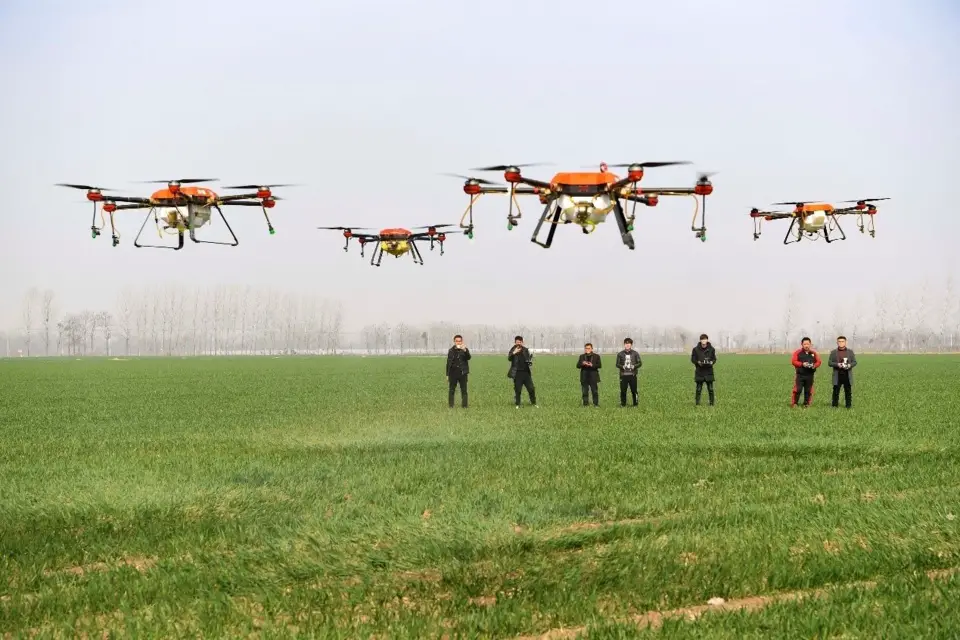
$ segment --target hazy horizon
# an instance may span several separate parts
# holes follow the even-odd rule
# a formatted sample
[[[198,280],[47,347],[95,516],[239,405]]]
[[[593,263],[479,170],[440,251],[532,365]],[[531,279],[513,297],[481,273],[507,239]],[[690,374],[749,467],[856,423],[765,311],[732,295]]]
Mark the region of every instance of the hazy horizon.
[[[23,297],[30,288],[54,290],[60,310],[112,309],[121,290],[179,283],[186,289],[246,283],[342,301],[350,327],[397,319],[488,324],[638,323],[660,325],[736,327],[781,323],[790,284],[827,313],[836,305],[873,300],[877,292],[942,287],[948,275],[960,276],[960,256],[952,249],[960,227],[949,201],[953,170],[960,165],[960,84],[954,64],[959,58],[960,9],[948,2],[807,2],[800,7],[750,1],[721,5],[680,1],[656,6],[625,2],[578,3],[490,1],[480,13],[457,3],[425,1],[410,9],[391,3],[274,3],[173,1],[152,7],[102,0],[81,3],[9,2],[0,7],[0,79],[11,89],[0,109],[5,154],[0,169],[8,190],[8,245],[0,264],[9,281],[0,305],[0,328],[20,327]],[[521,199],[524,217],[513,231],[506,231],[507,197],[485,195],[475,207],[476,239],[450,238],[444,256],[424,249],[425,266],[387,256],[379,269],[320,226],[348,224],[375,228],[457,222],[468,200],[459,180],[438,175],[493,163],[551,162],[556,165],[527,171],[534,178],[590,164],[689,159],[694,166],[648,170],[642,185],[690,186],[698,171],[717,171],[707,203],[707,243],[693,238],[690,198],[662,198],[657,208],[638,207],[635,252],[622,246],[613,218],[586,237],[573,225],[559,228],[551,250],[529,242],[540,208],[536,199]],[[260,209],[224,210],[241,243],[235,248],[191,244],[178,253],[131,246],[145,212],[117,215],[122,245],[110,247],[109,232],[91,241],[85,193],[52,186],[60,181],[96,184],[143,196],[152,190],[132,182],[191,176],[219,178],[221,184],[296,182],[304,186],[276,190],[284,198],[271,213],[277,235],[268,236]],[[852,217],[843,220],[846,242],[781,244],[788,221],[765,223],[761,240],[753,241],[749,208],[792,199],[848,200],[863,197],[891,197],[879,205],[876,239],[859,233]]]

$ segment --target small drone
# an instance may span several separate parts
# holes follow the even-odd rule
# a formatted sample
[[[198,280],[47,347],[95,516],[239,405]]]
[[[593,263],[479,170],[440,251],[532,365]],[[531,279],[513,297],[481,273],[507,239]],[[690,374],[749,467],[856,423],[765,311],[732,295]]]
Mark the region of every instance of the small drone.
[[[115,225],[114,212],[122,210],[148,209],[147,214],[134,241],[134,246],[141,248],[157,248],[178,250],[184,248],[184,232],[188,231],[192,242],[235,246],[239,243],[220,206],[245,206],[260,207],[266,220],[269,234],[276,233],[266,210],[272,208],[280,198],[273,195],[272,189],[291,185],[248,185],[230,186],[222,188],[251,191],[247,193],[220,196],[211,189],[182,185],[217,181],[213,179],[186,178],[173,180],[148,181],[148,183],[166,183],[166,188],[156,191],[148,198],[105,195],[104,191],[116,191],[87,185],[60,183],[56,185],[86,191],[86,199],[93,203],[93,214],[91,224],[91,236],[96,239],[106,224],[103,218],[104,212],[109,216],[113,246],[118,246],[120,238]],[[213,241],[196,238],[196,230],[209,223],[212,214],[211,209],[216,209],[232,237],[232,242]],[[151,216],[161,239],[164,231],[178,236],[177,246],[141,244],[140,237]],[[101,203],[101,227],[97,226],[97,203]]]
[[[842,204],[853,204],[853,206],[837,208],[828,203],[786,202],[774,203],[774,205],[794,205],[795,209],[787,212],[751,210],[750,216],[754,221],[754,240],[759,239],[761,232],[761,220],[769,221],[790,218],[791,222],[784,237],[784,244],[798,243],[803,239],[815,240],[822,236],[827,243],[847,239],[837,216],[856,215],[858,227],[861,233],[868,232],[871,237],[875,237],[874,217],[878,208],[870,202],[886,200],[891,198],[866,198],[858,200],[842,201]]]
[[[359,241],[361,257],[363,257],[366,243],[375,243],[370,262],[372,266],[380,266],[385,252],[398,258],[409,252],[415,264],[423,265],[423,259],[416,241],[429,240],[431,252],[438,245],[440,249],[440,256],[444,255],[443,246],[449,235],[463,233],[459,231],[440,231],[440,229],[456,226],[452,224],[441,224],[416,227],[412,230],[404,228],[391,228],[383,229],[374,234],[356,232],[368,230],[370,228],[337,226],[333,227],[317,227],[322,230],[340,230],[345,239],[344,252],[348,251],[351,238],[355,238]],[[421,229],[426,231],[417,232],[413,231]]]
[[[670,162],[649,162],[609,165],[601,163],[598,171],[557,173],[547,182],[525,177],[521,173],[521,167],[538,166],[533,164],[503,165],[478,168],[472,171],[502,171],[509,187],[478,178],[448,174],[465,180],[463,190],[471,199],[459,223],[472,238],[473,224],[473,205],[481,195],[490,193],[509,194],[508,230],[512,230],[523,216],[516,195],[537,195],[544,208],[530,240],[544,248],[551,248],[557,225],[574,223],[580,226],[584,234],[590,234],[612,212],[617,222],[623,243],[631,250],[636,249],[633,235],[637,204],[657,206],[660,196],[686,196],[701,197],[703,204],[697,203],[691,229],[701,241],[706,241],[705,212],[705,198],[714,191],[708,177],[713,174],[700,174],[694,186],[669,188],[660,187],[640,188],[638,184],[643,178],[645,169],[691,163],[683,161]],[[622,179],[608,170],[610,166],[626,168],[627,174]],[[545,242],[539,240],[540,231],[544,224],[550,225]],[[633,203],[629,216],[625,211],[627,202]],[[698,211],[701,215],[701,223],[697,225]]]

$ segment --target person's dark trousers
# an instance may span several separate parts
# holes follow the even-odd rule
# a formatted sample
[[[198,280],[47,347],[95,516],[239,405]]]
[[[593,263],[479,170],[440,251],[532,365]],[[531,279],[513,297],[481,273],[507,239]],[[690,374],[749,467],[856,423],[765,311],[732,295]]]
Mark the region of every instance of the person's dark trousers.
[[[814,380],[813,376],[804,376],[797,374],[792,392],[791,401],[791,406],[796,406],[801,392],[803,393],[804,401],[804,406],[810,406],[814,391]]]
[[[468,376],[461,374],[459,375],[451,375],[449,378],[449,405],[452,409],[455,404],[455,392],[458,385],[459,385],[463,408],[468,408],[468,393],[467,384]]]
[[[714,406],[715,400],[713,381],[696,380],[696,388],[695,401],[698,406],[701,402],[702,390],[704,384],[706,384],[708,393],[709,404]]]
[[[514,379],[515,402],[517,406],[521,406],[521,393],[523,388],[526,388],[528,394],[530,399],[530,403],[536,405],[536,393],[532,378],[531,372],[525,371],[516,371]]]
[[[620,378],[620,402],[621,406],[626,406],[627,390],[629,388],[632,394],[633,406],[638,406],[637,376],[624,376]]]
[[[843,389],[846,408],[851,408],[852,404],[852,388],[849,376],[845,375],[845,372],[841,372],[838,377],[838,384],[833,386],[832,403],[833,407],[839,407],[840,390]]]
[[[590,394],[592,396],[594,406],[599,406],[598,387],[598,383],[595,381],[586,382],[581,384],[583,406],[588,406]]]

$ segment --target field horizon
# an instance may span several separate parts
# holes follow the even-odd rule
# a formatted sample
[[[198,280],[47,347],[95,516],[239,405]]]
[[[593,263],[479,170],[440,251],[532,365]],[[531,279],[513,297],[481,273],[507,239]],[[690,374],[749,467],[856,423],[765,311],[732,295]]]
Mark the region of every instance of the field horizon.
[[[803,411],[788,408],[793,373],[786,355],[718,354],[717,407],[693,406],[693,373],[687,355],[643,354],[639,407],[620,409],[612,354],[604,354],[600,410],[582,408],[575,355],[538,355],[534,373],[541,409],[516,411],[504,355],[476,355],[471,362],[470,409],[448,409],[443,364],[437,356],[124,356],[0,359],[0,573],[0,635],[291,636],[354,637],[954,637],[960,625],[960,582],[960,427],[955,410],[960,359],[954,355],[858,354],[853,410],[831,408],[827,366],[818,373],[813,408]]]

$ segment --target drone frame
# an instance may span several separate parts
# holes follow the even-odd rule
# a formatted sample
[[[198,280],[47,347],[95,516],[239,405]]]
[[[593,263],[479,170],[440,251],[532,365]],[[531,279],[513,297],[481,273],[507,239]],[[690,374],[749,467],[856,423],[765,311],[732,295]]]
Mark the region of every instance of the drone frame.
[[[271,188],[285,185],[226,187],[250,190],[254,192],[228,195],[204,195],[182,191],[182,185],[214,181],[210,179],[179,179],[159,182],[167,182],[167,191],[174,197],[161,199],[107,195],[102,192],[108,189],[85,185],[63,184],[57,185],[87,190],[86,198],[93,203],[91,226],[91,236],[96,239],[106,225],[103,217],[104,212],[109,218],[112,246],[118,246],[120,239],[114,216],[117,211],[146,209],[147,213],[134,240],[134,247],[179,250],[185,246],[185,230],[193,242],[238,247],[239,241],[220,206],[252,206],[261,208],[270,234],[276,233],[267,210],[274,207],[278,198],[272,194]],[[215,208],[233,240],[228,242],[201,239],[196,237],[195,215],[192,206],[205,206]],[[162,237],[161,219],[157,214],[158,208],[172,208],[176,211],[169,218],[165,230],[175,229],[178,239],[176,246],[147,244],[142,244],[139,239],[152,215],[158,234]],[[96,226],[99,202],[102,226]],[[188,210],[186,214],[181,210],[182,206]]]
[[[351,239],[357,239],[360,247],[360,257],[365,258],[365,248],[368,243],[374,243],[374,248],[370,260],[370,265],[379,267],[385,253],[389,253],[383,248],[383,243],[392,241],[409,243],[409,253],[415,264],[424,266],[424,259],[416,242],[429,240],[431,252],[439,245],[440,256],[444,256],[444,244],[448,236],[464,232],[462,231],[437,231],[442,227],[455,226],[447,224],[442,224],[416,228],[426,228],[425,232],[411,233],[405,233],[397,229],[397,233],[378,233],[374,234],[362,233],[356,233],[353,229],[367,229],[360,227],[319,227],[324,230],[340,230],[345,240],[343,251],[348,253]]]
[[[870,198],[857,200],[843,201],[843,203],[855,203],[851,206],[838,208],[826,203],[794,202],[781,202],[774,205],[786,205],[791,204],[795,206],[794,211],[762,211],[754,207],[749,214],[754,221],[753,240],[758,240],[761,234],[761,220],[771,221],[790,218],[791,221],[783,240],[784,245],[795,244],[806,238],[812,241],[822,236],[828,244],[847,239],[838,216],[849,215],[856,215],[856,223],[860,232],[875,237],[875,216],[878,208],[869,202],[886,200],[890,198]],[[819,211],[825,212],[826,224],[816,231],[807,231],[803,229],[803,220],[808,216]],[[831,232],[839,232],[841,237],[831,236]]]
[[[523,216],[517,195],[537,195],[544,208],[539,217],[531,238],[532,242],[546,249],[551,248],[558,224],[578,223],[585,234],[591,234],[597,225],[584,221],[560,220],[562,213],[555,201],[562,196],[592,196],[607,194],[611,199],[611,206],[603,213],[613,213],[624,244],[631,250],[636,249],[633,235],[637,204],[657,206],[660,196],[692,196],[696,204],[691,229],[701,241],[706,241],[705,213],[707,196],[714,191],[707,174],[701,174],[694,187],[665,188],[661,187],[642,188],[638,186],[644,175],[644,168],[685,163],[632,163],[627,166],[627,176],[613,181],[601,181],[594,184],[559,184],[529,178],[521,174],[521,165],[509,165],[476,169],[478,171],[503,171],[508,187],[477,178],[466,177],[463,187],[463,192],[471,198],[461,217],[460,226],[470,238],[474,227],[473,206],[484,194],[509,194],[508,230],[512,230]],[[539,237],[544,224],[550,225],[545,241],[540,241]],[[602,163],[600,174],[607,174],[607,165]],[[633,206],[628,215],[625,202],[632,202]],[[698,214],[701,221],[697,225]]]

